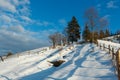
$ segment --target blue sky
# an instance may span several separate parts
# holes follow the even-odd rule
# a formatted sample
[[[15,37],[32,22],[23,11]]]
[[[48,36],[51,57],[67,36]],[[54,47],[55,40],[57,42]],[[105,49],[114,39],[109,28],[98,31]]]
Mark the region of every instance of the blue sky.
[[[109,23],[109,27],[111,31],[116,31],[119,27],[119,20],[118,20],[120,16],[119,17],[120,11],[119,12],[120,2],[119,0],[90,0],[92,1],[84,0],[51,0],[53,1],[49,0],[40,0],[36,2],[36,1],[31,0],[32,17],[39,20],[43,21],[47,21],[49,23],[54,23],[57,28],[63,27],[65,26],[60,26],[60,22],[66,22],[66,23],[70,21],[72,16],[76,16],[77,20],[78,18],[79,24],[82,26],[80,27],[84,26],[84,17],[83,17],[85,10],[89,8],[90,7],[95,7],[98,11],[100,17],[103,17],[108,19]],[[52,27],[47,27],[47,29],[50,28]],[[114,29],[113,27],[114,25]],[[45,27],[44,29],[46,29]]]
[[[66,27],[68,22],[71,20],[72,16],[75,16],[77,19],[82,29],[83,29],[84,23],[84,17],[83,17],[85,10],[91,7],[95,7],[98,10],[99,14],[100,17],[108,19],[109,23],[108,27],[110,30],[110,31],[114,32],[119,29],[120,25],[119,23],[120,23],[120,0],[76,0],[0,0],[0,52],[2,56],[3,54],[1,53],[5,53],[10,51],[16,53],[14,52],[19,52],[32,49],[50,45],[48,37],[51,33],[58,32],[62,32],[65,27]]]

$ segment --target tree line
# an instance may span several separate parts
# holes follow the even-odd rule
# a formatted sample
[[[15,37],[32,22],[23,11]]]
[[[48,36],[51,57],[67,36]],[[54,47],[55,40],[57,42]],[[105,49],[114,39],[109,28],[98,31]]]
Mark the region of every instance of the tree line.
[[[50,42],[53,44],[53,47],[57,47],[55,46],[60,45],[70,44],[74,42],[78,42],[79,39],[80,41],[81,37],[84,41],[89,42],[96,43],[97,41],[97,39],[102,39],[102,38],[110,36],[110,32],[108,28],[107,29],[108,24],[108,20],[106,18],[102,17],[101,18],[98,14],[98,12],[94,7],[90,7],[92,8],[87,9],[84,14],[85,23],[83,32],[81,31],[81,27],[78,22],[76,17],[74,15],[72,18],[68,23],[64,30],[64,33],[61,33],[57,32],[49,35]],[[82,37],[81,35],[82,32]]]

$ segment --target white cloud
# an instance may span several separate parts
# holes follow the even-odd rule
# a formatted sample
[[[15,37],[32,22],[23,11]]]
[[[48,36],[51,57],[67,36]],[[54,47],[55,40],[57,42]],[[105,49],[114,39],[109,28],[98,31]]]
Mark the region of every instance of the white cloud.
[[[30,10],[28,4],[21,4],[18,6],[22,6],[20,7],[16,7],[20,10],[18,10],[18,14],[22,14],[23,15],[24,13],[24,16],[29,16],[30,14]]]
[[[4,25],[7,24],[9,26],[20,24],[24,25],[29,23],[33,24],[30,22],[34,22],[35,21],[31,19],[29,15],[30,15],[30,11],[29,6],[30,3],[29,0],[0,0],[0,20],[2,23],[0,25]]]
[[[27,30],[23,29],[25,28],[19,25],[18,26],[6,27],[7,28],[3,27],[0,27],[0,35],[1,33],[0,38],[0,42],[1,40],[0,45],[0,54],[4,49],[4,52],[8,52],[9,50],[13,52],[19,52],[31,49],[38,48],[44,46],[49,45],[49,41],[46,41],[46,38],[43,36],[47,36],[51,33],[51,29],[50,31],[42,31],[38,33],[39,32],[34,32]],[[34,37],[34,36],[38,36],[39,37]]]
[[[10,23],[11,22],[11,18],[9,16],[5,15],[1,15],[0,18],[0,22],[5,23],[6,22],[6,23]],[[4,22],[4,21],[5,21],[5,22]]]
[[[19,0],[19,4],[30,4],[30,1],[28,0]],[[14,1],[15,1],[16,0],[14,0]]]
[[[65,26],[66,26],[67,22],[65,19],[61,19],[58,21],[60,25]]]
[[[44,20],[43,25],[46,26],[50,25],[50,23],[46,21],[45,22]]]
[[[107,8],[118,8],[117,4],[116,6],[117,1],[109,1],[107,4]]]
[[[104,16],[100,19],[109,19],[110,17],[110,15],[109,16],[108,14]]]
[[[54,23],[46,21],[44,21],[43,20],[42,25],[46,27],[47,26],[54,26]]]
[[[30,1],[28,0],[11,0],[12,3],[17,6],[22,5],[30,4]]]
[[[24,21],[29,23],[34,22],[33,20],[26,16],[21,16],[21,17]]]
[[[61,19],[60,18],[59,23],[64,24],[66,24],[66,20],[65,19]]]
[[[30,1],[28,0],[0,0],[0,56],[1,54],[1,53],[10,51],[14,52],[18,52],[27,50],[37,48],[44,46],[49,45],[49,41],[47,41],[45,36],[47,36],[51,33],[50,29],[49,31],[44,31],[36,32],[28,30],[27,29],[29,28],[24,27],[29,24],[33,24],[34,22],[34,24],[39,23],[38,21],[31,19],[29,15],[30,15],[30,11],[29,7]],[[45,26],[52,25],[52,23],[45,21],[44,20],[41,24],[43,25],[41,26]]]
[[[9,27],[9,30],[14,32],[21,33],[25,32],[25,29],[20,25],[16,25],[18,26],[13,26]]]
[[[12,3],[17,6],[19,5],[19,1],[17,0],[13,0]]]
[[[55,27],[55,24],[51,22],[45,21],[38,21],[34,20],[34,24],[35,23],[41,27],[49,27],[47,26],[51,27]]]
[[[16,7],[12,4],[11,4],[10,0],[0,0],[0,9],[14,13],[15,11],[16,13]]]

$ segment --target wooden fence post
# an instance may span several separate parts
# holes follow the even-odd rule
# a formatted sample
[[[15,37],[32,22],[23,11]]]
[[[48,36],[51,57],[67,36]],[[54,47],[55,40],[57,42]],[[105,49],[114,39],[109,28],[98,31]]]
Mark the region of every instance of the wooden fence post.
[[[114,59],[114,48],[112,48],[112,59]]]
[[[114,48],[112,48],[112,53],[114,53]]]
[[[103,44],[103,50],[105,50],[105,44]]]
[[[120,67],[119,69],[120,60],[119,62],[120,56],[120,49],[119,49],[116,54],[116,59],[117,65],[116,66],[117,70],[118,80],[120,80]]]
[[[111,51],[110,46],[110,45],[108,45],[109,54],[111,53],[110,49]]]
[[[101,43],[100,45],[100,50],[101,48]]]
[[[117,64],[118,68],[118,76],[119,80],[120,80],[120,66],[119,68],[120,60],[120,48],[118,51],[118,66]]]

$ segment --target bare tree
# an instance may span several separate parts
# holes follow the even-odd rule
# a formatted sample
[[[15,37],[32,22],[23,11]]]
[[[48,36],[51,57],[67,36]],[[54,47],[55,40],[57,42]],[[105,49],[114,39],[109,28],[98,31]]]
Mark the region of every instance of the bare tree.
[[[65,45],[66,43],[67,45],[67,36],[66,38],[63,34],[62,37],[62,43],[64,47]]]
[[[53,35],[49,35],[50,42],[52,43],[54,49],[56,45],[56,38],[55,34],[51,34]]]
[[[99,19],[98,23],[99,25],[98,24],[99,29],[98,27],[99,31],[101,30],[105,31],[106,29],[109,30],[107,26],[108,26],[109,22],[108,22],[107,18],[103,17]]]
[[[106,29],[104,28],[108,25],[108,21],[107,18],[103,17],[101,18],[100,16],[99,18],[98,11],[93,7],[90,8],[85,11],[85,12],[84,16],[86,20],[87,25],[88,23],[88,27],[89,27],[92,34],[92,42],[94,42],[94,33],[101,30]]]
[[[61,46],[63,42],[64,41],[66,41],[62,39],[64,39],[63,35],[58,32],[55,33],[50,35],[49,34],[49,38],[53,45],[53,49],[54,48],[58,45],[60,45]]]
[[[58,32],[55,33],[56,37],[56,44],[61,46],[62,44],[62,34]]]
[[[97,10],[93,7],[90,8],[85,11],[84,17],[86,18],[86,22],[90,28],[90,29],[92,33],[92,42],[94,42],[94,32],[95,28],[97,25],[98,18],[98,14]]]

